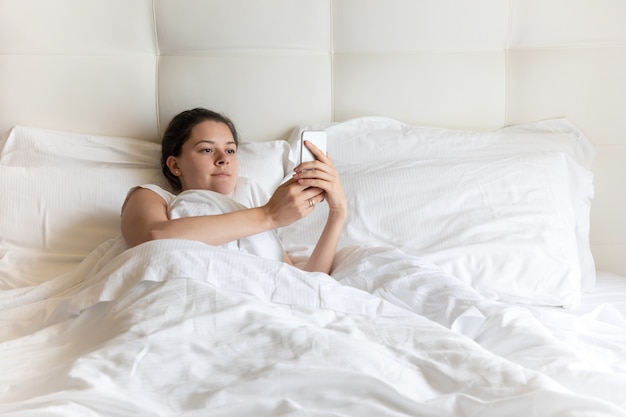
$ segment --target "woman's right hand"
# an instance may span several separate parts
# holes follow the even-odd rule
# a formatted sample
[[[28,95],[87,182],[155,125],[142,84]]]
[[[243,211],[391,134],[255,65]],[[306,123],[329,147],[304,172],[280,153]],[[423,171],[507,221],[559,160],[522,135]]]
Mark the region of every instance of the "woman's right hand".
[[[311,198],[317,204],[323,200],[325,194],[324,190],[317,188],[299,184],[297,180],[292,178],[279,186],[264,207],[273,228],[283,227],[303,218],[310,213],[315,208],[314,204],[310,203]]]

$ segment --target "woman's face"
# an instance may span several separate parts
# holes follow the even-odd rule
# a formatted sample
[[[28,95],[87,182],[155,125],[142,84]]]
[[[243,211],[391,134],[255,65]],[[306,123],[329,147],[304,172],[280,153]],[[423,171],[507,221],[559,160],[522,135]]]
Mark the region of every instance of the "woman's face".
[[[180,155],[176,157],[172,156],[168,157],[167,164],[172,173],[180,178],[182,191],[193,189],[200,189],[209,190],[227,195],[233,191],[237,182],[239,167],[236,143],[230,130],[226,124],[214,121],[204,121],[194,127],[189,138],[184,144]]]

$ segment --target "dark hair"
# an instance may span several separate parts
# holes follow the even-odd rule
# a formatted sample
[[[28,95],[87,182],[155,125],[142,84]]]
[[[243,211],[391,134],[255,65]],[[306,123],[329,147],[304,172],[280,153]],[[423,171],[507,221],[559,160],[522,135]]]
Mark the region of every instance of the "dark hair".
[[[183,145],[189,138],[194,127],[198,124],[205,121],[213,121],[226,124],[230,130],[234,139],[236,146],[239,146],[239,138],[235,127],[232,121],[227,117],[219,113],[203,108],[196,108],[184,111],[176,115],[169,123],[163,135],[162,142],[161,166],[163,174],[175,191],[181,191],[181,186],[180,179],[172,173],[167,165],[167,160],[169,156],[173,156],[177,157],[181,154]]]

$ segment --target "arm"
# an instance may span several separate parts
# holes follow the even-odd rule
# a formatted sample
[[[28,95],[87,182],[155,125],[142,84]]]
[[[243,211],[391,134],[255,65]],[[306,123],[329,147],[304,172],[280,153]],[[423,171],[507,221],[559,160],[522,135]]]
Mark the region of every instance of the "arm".
[[[121,226],[122,236],[131,247],[147,241],[170,238],[177,238],[195,240],[213,245],[220,245],[247,236],[271,229],[273,225],[272,220],[262,207],[217,215],[201,216],[176,219],[172,220],[168,219],[166,202],[155,193],[147,189],[136,188],[128,197],[122,211]]]
[[[307,199],[319,194],[320,190],[305,188],[292,179],[279,187],[266,205],[224,214],[189,217],[170,220],[167,215],[167,206],[165,201],[155,193],[147,189],[137,188],[130,193],[122,209],[121,228],[123,237],[130,246],[135,246],[144,242],[157,239],[176,238],[195,240],[212,245],[219,245],[289,224],[305,216],[308,212]]]
[[[316,161],[304,163],[295,168],[294,178],[302,185],[314,187],[324,190],[323,196],[329,206],[329,213],[326,224],[312,253],[304,268],[305,270],[329,273],[336,253],[339,240],[343,226],[347,217],[347,204],[345,194],[336,170],[329,157],[312,145],[306,144],[316,157]],[[319,199],[315,199],[318,204]]]

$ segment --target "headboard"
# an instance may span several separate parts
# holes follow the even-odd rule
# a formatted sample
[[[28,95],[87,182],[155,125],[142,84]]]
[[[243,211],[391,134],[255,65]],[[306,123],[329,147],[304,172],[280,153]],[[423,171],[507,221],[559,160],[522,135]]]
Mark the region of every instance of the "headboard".
[[[0,0],[0,135],[16,124],[57,130],[139,138],[156,142],[164,125],[178,111],[198,105],[225,112],[236,121],[244,141],[262,141],[284,138],[295,125],[328,123],[368,115],[384,116],[415,124],[477,130],[493,130],[503,126],[565,116],[582,129],[596,147],[595,178],[596,193],[592,208],[591,244],[598,269],[626,274],[626,195],[623,184],[626,173],[626,11],[626,3],[619,0],[479,0],[470,2],[439,0],[56,0]]]

